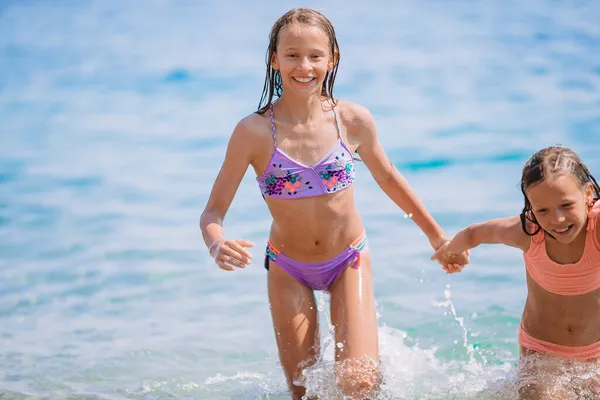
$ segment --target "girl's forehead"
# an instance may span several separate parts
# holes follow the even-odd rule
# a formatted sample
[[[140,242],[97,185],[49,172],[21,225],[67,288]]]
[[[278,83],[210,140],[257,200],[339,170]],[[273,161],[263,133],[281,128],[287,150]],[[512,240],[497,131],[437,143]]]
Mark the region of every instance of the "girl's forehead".
[[[563,195],[574,194],[582,191],[583,190],[581,186],[574,176],[570,174],[553,174],[542,181],[531,186],[527,190],[528,197],[538,198],[541,200],[547,199],[548,196],[557,195]]]
[[[322,45],[327,46],[330,40],[321,27],[295,22],[297,23],[292,23],[282,28],[278,36],[279,45],[286,45],[295,43],[304,42],[314,45]]]

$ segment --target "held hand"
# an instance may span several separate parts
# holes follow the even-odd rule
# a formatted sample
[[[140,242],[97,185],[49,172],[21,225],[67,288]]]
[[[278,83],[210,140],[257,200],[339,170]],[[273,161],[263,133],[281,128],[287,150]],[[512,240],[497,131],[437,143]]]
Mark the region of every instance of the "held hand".
[[[228,271],[232,271],[236,268],[244,268],[249,265],[252,258],[252,255],[244,248],[249,248],[254,247],[254,244],[248,241],[239,239],[227,240],[215,242],[209,249],[209,253],[213,258],[216,264],[222,269]]]
[[[461,272],[464,267],[464,265],[456,264],[449,264],[445,265],[442,265],[442,267],[447,274],[458,273],[456,272]]]
[[[452,242],[447,241],[432,255],[431,260],[437,260],[441,264],[443,268],[448,274],[452,273],[461,272],[465,265],[469,264],[470,260],[469,258],[470,254],[470,250],[467,250],[461,253],[453,252],[451,246]]]
[[[432,247],[436,252],[446,244],[450,241],[445,235],[444,236],[440,236],[435,238],[430,238],[429,241]]]

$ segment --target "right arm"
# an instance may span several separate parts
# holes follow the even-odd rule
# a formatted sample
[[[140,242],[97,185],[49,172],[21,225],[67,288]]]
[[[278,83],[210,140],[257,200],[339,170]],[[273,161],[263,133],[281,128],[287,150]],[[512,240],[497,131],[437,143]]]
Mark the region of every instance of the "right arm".
[[[452,239],[448,246],[449,251],[459,253],[468,249],[474,248],[482,244],[501,244],[527,251],[530,243],[530,237],[523,232],[521,222],[519,216],[494,219],[489,221],[473,224],[462,230]]]
[[[503,244],[512,247],[518,248],[525,252],[528,250],[531,238],[523,232],[521,221],[519,216],[494,219],[489,221],[473,224],[462,230],[454,236],[450,242],[440,248],[431,258],[436,259],[445,266],[453,264],[444,261],[451,259],[455,255],[471,249],[483,244]]]
[[[238,123],[233,132],[229,141],[224,161],[212,188],[209,198],[200,218],[200,227],[204,241],[215,261],[222,269],[233,270],[232,266],[243,267],[249,263],[251,255],[244,247],[252,247],[252,243],[242,240],[226,240],[224,236],[223,221],[240,184],[249,166],[253,160],[254,148],[252,144],[256,142],[252,137],[251,124],[249,120],[255,116],[251,115]]]

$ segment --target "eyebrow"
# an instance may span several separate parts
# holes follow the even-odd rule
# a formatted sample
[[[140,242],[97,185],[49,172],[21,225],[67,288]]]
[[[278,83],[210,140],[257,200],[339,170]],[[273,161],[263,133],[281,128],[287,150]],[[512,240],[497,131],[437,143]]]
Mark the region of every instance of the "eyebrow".
[[[567,203],[572,203],[576,202],[576,199],[568,198],[564,198],[557,201],[557,204],[561,205]],[[539,204],[535,204],[532,202],[530,202],[532,207],[535,208],[547,208],[551,206],[551,205],[546,204],[542,204],[538,203]]]
[[[309,50],[312,52],[326,53],[328,51],[326,50],[319,49],[313,48]],[[298,50],[297,48],[293,47],[289,47],[282,49],[285,51],[293,51]]]

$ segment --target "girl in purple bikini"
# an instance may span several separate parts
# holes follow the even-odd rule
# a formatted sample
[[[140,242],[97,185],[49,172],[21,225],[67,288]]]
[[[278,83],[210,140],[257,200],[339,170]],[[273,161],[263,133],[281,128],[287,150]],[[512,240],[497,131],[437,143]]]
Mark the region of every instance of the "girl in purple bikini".
[[[268,293],[280,359],[294,399],[300,399],[306,391],[296,383],[303,370],[317,360],[319,353],[318,318],[314,290],[325,290],[330,293],[331,315],[336,344],[336,373],[338,385],[345,395],[355,398],[371,397],[377,390],[381,379],[378,351],[378,337],[371,262],[365,231],[354,203],[354,152],[358,154],[382,189],[426,234],[433,249],[437,251],[447,240],[445,234],[427,211],[407,182],[388,159],[377,138],[375,123],[369,111],[363,106],[335,99],[332,92],[340,57],[338,45],[333,26],[325,16],[313,9],[297,8],[286,13],[276,21],[272,28],[267,54],[267,68],[264,88],[258,111],[242,119],[233,131],[223,163],[200,221],[203,237],[211,255],[220,268],[230,271],[247,266],[252,255],[245,249],[254,245],[246,240],[224,239],[223,220],[249,164],[255,169],[259,187],[273,218],[264,265],[268,272]],[[445,262],[461,265],[468,263],[468,253],[463,254]]]

